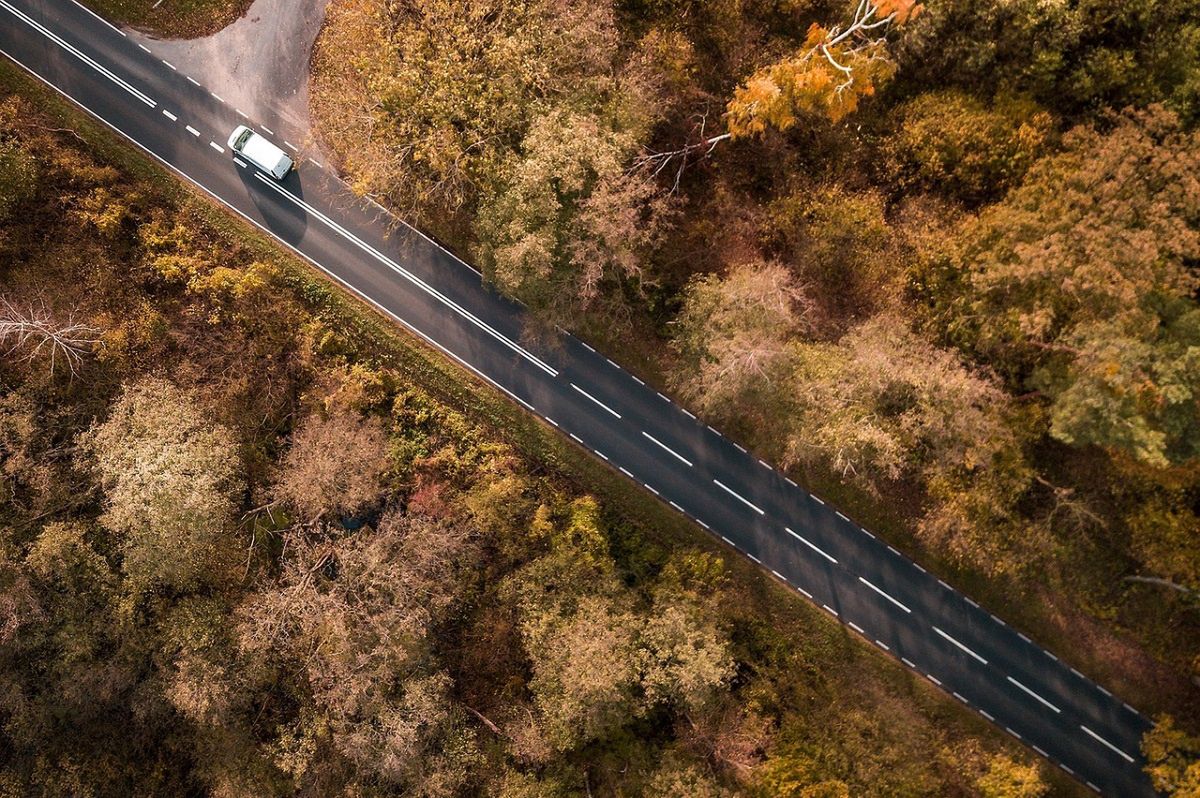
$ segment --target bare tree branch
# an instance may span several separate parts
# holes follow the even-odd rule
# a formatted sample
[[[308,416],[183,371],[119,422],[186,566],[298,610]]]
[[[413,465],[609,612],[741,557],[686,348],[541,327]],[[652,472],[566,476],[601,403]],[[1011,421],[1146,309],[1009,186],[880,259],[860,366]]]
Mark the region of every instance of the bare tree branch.
[[[23,350],[22,360],[30,361],[41,355],[49,354],[52,375],[61,359],[74,377],[84,356],[99,340],[100,330],[75,320],[74,310],[70,312],[65,320],[57,321],[43,302],[31,303],[24,309],[18,307],[6,298],[0,298],[0,341],[9,343],[6,356]]]
[[[1163,578],[1134,575],[1124,577],[1122,581],[1155,585],[1165,587],[1193,598],[1200,597],[1200,593],[1187,587]]]

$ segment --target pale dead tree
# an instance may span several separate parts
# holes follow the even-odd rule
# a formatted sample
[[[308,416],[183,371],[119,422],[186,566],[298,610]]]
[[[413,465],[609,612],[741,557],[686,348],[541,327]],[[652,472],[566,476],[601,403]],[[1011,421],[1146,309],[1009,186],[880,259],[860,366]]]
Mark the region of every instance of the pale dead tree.
[[[674,163],[675,167],[671,194],[677,194],[684,171],[693,158],[702,160],[710,156],[720,142],[732,138],[728,132],[713,136],[707,136],[708,110],[697,116],[693,131],[693,141],[677,149],[663,152],[645,151],[634,160],[629,172],[634,173],[643,171],[648,172],[657,178]]]
[[[19,307],[6,298],[0,298],[0,341],[9,344],[5,354],[21,353],[21,359],[28,361],[44,355],[49,355],[51,374],[55,371],[60,361],[75,375],[84,355],[99,341],[100,330],[76,320],[74,310],[69,311],[65,319],[56,319],[43,302],[31,302],[25,307]]]
[[[856,108],[858,98],[874,91],[876,83],[887,80],[895,69],[886,51],[886,33],[889,26],[902,24],[922,9],[917,0],[858,0],[851,21],[844,27],[837,25],[827,28],[813,23],[799,51],[757,71],[738,88],[726,109],[727,131],[714,135],[708,133],[707,112],[699,116],[690,141],[672,151],[644,151],[634,162],[633,169],[645,169],[657,175],[674,165],[675,172],[673,192],[677,190],[684,170],[689,163],[709,157],[719,144],[730,139],[761,133],[769,126],[785,130],[795,122],[797,110],[820,111],[836,122]]]

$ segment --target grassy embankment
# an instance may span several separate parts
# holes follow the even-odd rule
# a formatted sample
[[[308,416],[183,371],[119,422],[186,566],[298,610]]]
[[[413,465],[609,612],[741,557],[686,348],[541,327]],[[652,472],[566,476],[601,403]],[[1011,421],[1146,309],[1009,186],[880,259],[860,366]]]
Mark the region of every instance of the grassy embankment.
[[[242,16],[253,0],[87,0],[86,5],[104,17],[117,23],[131,26],[165,38],[193,38],[207,35],[217,32]]]

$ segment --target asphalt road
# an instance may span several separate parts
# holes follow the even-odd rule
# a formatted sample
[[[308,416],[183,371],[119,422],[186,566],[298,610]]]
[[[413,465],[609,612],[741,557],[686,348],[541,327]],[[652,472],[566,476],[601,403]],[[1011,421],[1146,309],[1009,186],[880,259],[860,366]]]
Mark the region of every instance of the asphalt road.
[[[411,228],[394,226],[379,208],[361,202],[322,165],[302,158],[300,169],[279,185],[233,157],[224,147],[230,130],[245,121],[286,147],[298,134],[273,119],[248,119],[205,87],[72,0],[0,0],[0,51],[253,224],[270,233],[316,267],[497,388],[832,615],[865,640],[1001,728],[1099,794],[1122,797],[1155,795],[1142,769],[1140,738],[1151,724],[1133,708],[763,462],[583,342],[567,335],[553,351],[534,350],[521,343],[522,310],[484,288],[476,271]]]

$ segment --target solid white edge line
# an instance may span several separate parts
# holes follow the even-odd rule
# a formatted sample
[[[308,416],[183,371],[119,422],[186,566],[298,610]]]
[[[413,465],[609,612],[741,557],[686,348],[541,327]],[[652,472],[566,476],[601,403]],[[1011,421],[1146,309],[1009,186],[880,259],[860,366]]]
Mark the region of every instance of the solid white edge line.
[[[642,431],[642,435],[671,455],[688,466],[693,468],[693,463],[689,460],[678,453],[656,438],[645,431]]]
[[[583,389],[574,383],[572,381],[570,384],[572,388],[618,419],[621,419],[621,415],[617,412]]]
[[[393,320],[412,334],[514,400],[522,402],[513,392],[419,329],[297,248],[287,242],[218,195],[152,151],[122,130],[1,48],[0,53],[19,66],[36,79],[77,106],[81,110],[111,129],[114,133],[142,151],[165,168],[213,199],[297,257],[305,261],[369,305]]]
[[[1033,698],[1053,711],[1057,714],[1061,714],[1061,709],[1040,695],[1030,688],[1011,676],[1005,676],[1008,681]]]
[[[760,515],[765,515],[765,511],[736,492],[718,480],[714,478],[713,482],[719,487],[741,502],[757,512]]]
[[[911,613],[911,609],[863,577],[859,576],[858,580],[880,595],[888,600],[907,613]]]
[[[933,630],[939,635],[947,640],[957,647],[977,660],[984,665],[988,665],[988,661],[968,647],[936,626],[932,626]]]
[[[313,206],[281,187],[276,181],[261,174],[255,174],[259,181],[298,207],[302,208],[360,249],[434,298],[520,356],[553,377],[558,376],[558,372],[533,354],[475,315],[417,275],[406,269]]]
[[[785,527],[785,530],[791,535],[818,554],[834,564],[838,564],[838,560],[802,536],[797,533],[789,527]]]
[[[148,96],[93,59],[85,53],[64,40],[55,33],[4,0],[0,0],[0,6],[6,9],[20,20],[68,53],[86,64],[118,86],[150,107],[155,108],[158,104]]]

